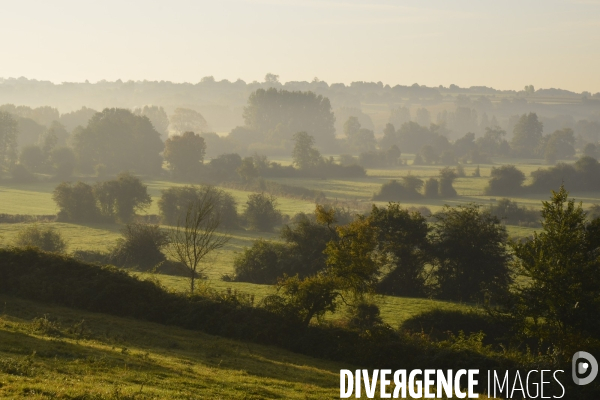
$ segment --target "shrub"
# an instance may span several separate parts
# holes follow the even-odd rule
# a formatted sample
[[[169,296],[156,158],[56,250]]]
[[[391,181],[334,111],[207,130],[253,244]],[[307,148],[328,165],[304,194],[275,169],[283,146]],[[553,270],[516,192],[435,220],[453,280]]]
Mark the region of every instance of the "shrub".
[[[260,239],[255,241],[252,247],[246,249],[234,259],[235,281],[249,282],[261,284],[275,284],[278,278],[282,276],[286,272],[289,250],[289,246],[282,243],[271,242]]]
[[[427,198],[434,198],[438,197],[439,187],[439,183],[437,179],[433,178],[429,178],[425,183],[424,188],[424,196]]]
[[[216,210],[220,215],[222,227],[231,229],[239,227],[239,219],[235,200],[230,194],[222,190],[209,185],[203,186],[195,186],[173,187],[163,190],[161,197],[158,202],[159,212],[163,224],[172,225],[177,225],[178,221],[184,219],[189,205],[203,197],[207,193],[216,198]]]
[[[520,193],[522,190],[522,184],[525,179],[525,174],[513,165],[504,165],[500,167],[493,167],[491,171],[491,178],[488,185],[485,189],[485,195],[512,195]]]
[[[600,189],[600,184],[597,178],[600,173],[600,164],[595,158],[587,157],[580,158],[575,164],[558,163],[555,167],[544,169],[539,169],[531,173],[533,181],[526,189],[537,193],[549,191],[565,182],[567,182],[571,190],[591,191]]]
[[[232,153],[230,154],[222,154],[211,160],[207,167],[207,178],[210,178],[210,182],[218,182],[232,180],[239,180],[239,175],[237,171],[242,165],[242,159],[239,154]]]
[[[407,186],[407,182],[402,183],[402,184],[395,180],[392,180],[387,183],[383,184],[379,192],[373,196],[373,200],[382,201],[394,201],[411,200],[421,198],[421,194],[416,191],[414,186]]]
[[[69,182],[63,182],[57,186],[53,192],[53,199],[59,208],[58,217],[58,221],[70,221],[74,222],[91,221],[97,221],[100,216],[100,212],[96,204],[96,198],[94,197],[93,188],[89,185],[82,182],[78,182],[74,185]]]
[[[236,274],[234,280],[258,283],[274,283],[285,274],[291,276],[298,275],[301,279],[315,274],[326,268],[326,257],[323,253],[328,242],[332,240],[338,240],[333,225],[352,221],[348,211],[339,207],[329,206],[317,206],[316,214],[308,215],[302,213],[296,215],[290,225],[283,225],[280,236],[286,244],[261,240],[255,241],[252,247],[246,250],[235,259],[234,264]],[[334,223],[329,226],[321,221],[317,222],[322,215],[333,216]]]
[[[453,169],[446,167],[440,171],[439,192],[441,197],[446,198],[453,197],[457,196],[457,192],[453,187],[453,181],[456,179],[457,175]]]
[[[442,298],[458,300],[480,301],[486,299],[489,295],[501,297],[507,293],[509,286],[512,282],[512,274],[509,264],[510,257],[507,246],[508,235],[505,226],[501,225],[499,219],[475,204],[453,207],[445,206],[442,211],[433,215],[435,221],[430,238],[435,259],[435,267],[432,272],[437,284],[438,295]]]
[[[365,331],[379,325],[383,325],[383,321],[380,315],[380,309],[376,304],[364,302],[360,302],[356,304],[353,304],[350,308],[348,325],[351,328],[357,329],[361,331]]]
[[[485,333],[484,344],[499,344],[506,339],[512,336],[514,327],[506,323],[506,320],[498,320],[482,312],[470,310],[468,311],[435,309],[433,310],[420,313],[406,320],[401,324],[400,329],[412,332],[423,332],[427,334],[432,338],[438,340],[446,340],[452,335],[457,336],[462,332],[467,335],[475,334],[481,332]]]
[[[35,247],[47,252],[60,253],[64,253],[67,247],[67,243],[59,231],[50,226],[46,227],[42,227],[36,224],[34,224],[23,229],[18,232],[15,242],[15,245],[19,247]]]
[[[140,211],[146,208],[150,205],[152,200],[147,192],[147,186],[143,184],[139,178],[132,175],[127,172],[123,172],[118,175],[116,179],[110,181],[100,182],[95,185],[93,189],[93,194],[99,204],[102,215],[108,219],[117,219],[121,222],[129,222],[134,216],[136,211]]]
[[[281,223],[282,219],[282,215],[280,211],[276,209],[277,204],[275,196],[266,195],[263,193],[249,195],[246,204],[246,208],[244,212],[244,217],[250,229],[252,230],[268,232],[272,231],[275,226]]]
[[[112,250],[111,259],[115,265],[127,267],[136,267],[144,271],[150,270],[167,259],[162,251],[169,243],[167,234],[157,225],[152,225],[133,223],[125,226],[121,231],[123,237],[118,239],[116,247]]]
[[[496,204],[492,206],[490,210],[491,214],[508,224],[515,225],[520,225],[525,224],[529,226],[538,225],[541,217],[540,211],[528,209],[525,207],[519,207],[517,203],[506,198],[504,198],[499,200]]]

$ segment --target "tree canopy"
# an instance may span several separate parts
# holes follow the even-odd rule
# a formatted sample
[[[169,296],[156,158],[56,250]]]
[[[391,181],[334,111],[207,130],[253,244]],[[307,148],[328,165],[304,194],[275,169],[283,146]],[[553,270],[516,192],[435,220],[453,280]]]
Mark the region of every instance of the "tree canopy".
[[[131,111],[125,109],[107,108],[93,116],[86,127],[75,132],[73,141],[80,168],[86,171],[91,171],[96,166],[100,164],[104,165],[108,172],[115,172],[129,170],[144,174],[155,174],[161,171],[162,161],[159,153],[163,151],[164,145],[160,138],[160,134],[156,131],[147,117],[134,115]]]
[[[265,139],[283,143],[291,138],[294,133],[303,131],[314,137],[318,146],[323,147],[330,147],[334,144],[335,134],[334,124],[335,120],[329,99],[311,92],[278,90],[274,88],[268,89],[258,89],[249,96],[247,105],[244,109],[243,115],[246,126],[264,135]]]

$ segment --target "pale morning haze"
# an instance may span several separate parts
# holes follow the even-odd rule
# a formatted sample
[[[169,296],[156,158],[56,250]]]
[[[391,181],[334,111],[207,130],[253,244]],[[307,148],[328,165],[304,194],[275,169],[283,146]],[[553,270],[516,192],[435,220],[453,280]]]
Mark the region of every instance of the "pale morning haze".
[[[259,400],[386,399],[600,399],[600,49],[600,0],[0,0],[0,399],[188,399]]]
[[[217,79],[262,81],[266,72],[279,74],[281,82],[320,79],[328,82],[381,81],[385,84],[457,85],[463,87],[478,85],[519,90],[528,84],[540,88],[561,88],[577,92],[587,91],[594,93],[600,91],[600,0],[453,1],[301,1],[251,0],[191,1],[60,1],[3,2],[0,14],[0,33],[4,38],[0,77],[25,77],[58,83],[107,80],[169,80],[175,82],[198,82],[202,77],[212,75]]]

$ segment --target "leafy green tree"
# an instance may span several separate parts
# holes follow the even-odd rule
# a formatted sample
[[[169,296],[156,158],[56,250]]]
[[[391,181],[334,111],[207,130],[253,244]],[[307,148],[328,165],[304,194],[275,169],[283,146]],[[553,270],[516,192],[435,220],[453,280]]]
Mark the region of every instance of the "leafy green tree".
[[[68,182],[63,182],[57,186],[53,192],[53,199],[56,203],[59,209],[58,215],[58,219],[64,221],[78,222],[95,221],[99,218],[100,212],[96,204],[96,199],[94,195],[92,186],[79,181],[75,184]]]
[[[327,312],[334,312],[338,306],[338,302],[336,301],[341,294],[337,284],[336,279],[328,275],[320,274],[301,279],[297,276],[290,277],[286,276],[279,280],[276,286],[278,294],[269,296],[264,300],[266,309],[278,313],[303,325],[308,326],[313,317],[321,317]]]
[[[239,221],[235,199],[229,193],[209,185],[204,186],[196,186],[174,187],[169,188],[162,191],[161,197],[158,201],[159,214],[163,224],[172,225],[176,225],[178,221],[184,219],[189,205],[191,203],[199,201],[208,194],[212,198],[216,198],[216,203],[215,212],[220,213],[220,226],[229,229],[238,227]]]
[[[411,116],[410,109],[406,107],[399,107],[399,108],[391,110],[390,114],[389,123],[393,124],[394,127],[399,127],[406,123],[411,121]]]
[[[39,146],[35,145],[29,145],[24,147],[23,147],[19,156],[19,163],[27,168],[30,172],[42,172],[44,165],[44,160],[45,158],[42,150]]]
[[[511,147],[518,156],[528,157],[534,156],[537,149],[542,139],[543,125],[538,119],[537,114],[533,113],[523,114],[513,129],[513,137],[511,141]]]
[[[262,193],[250,194],[246,203],[246,208],[244,212],[244,217],[250,229],[253,230],[267,232],[271,232],[275,226],[281,223],[282,218],[282,214],[277,208],[277,202],[275,197]]]
[[[293,139],[295,143],[292,155],[294,165],[300,169],[305,170],[317,167],[322,160],[322,158],[318,150],[314,146],[314,140],[313,136],[309,135],[305,132],[298,132],[293,135]]]
[[[235,273],[235,280],[248,282],[273,284],[285,274],[292,276],[298,275],[300,279],[320,273],[326,269],[326,257],[324,253],[327,243],[333,240],[337,240],[337,234],[334,228],[338,222],[338,218],[344,219],[344,212],[335,208],[318,205],[315,210],[314,219],[303,213],[296,215],[291,223],[283,226],[280,236],[286,243],[268,242],[261,240],[256,241],[251,248],[247,249],[234,260]]]
[[[433,276],[437,283],[437,293],[442,298],[467,301],[482,301],[486,295],[501,296],[507,293],[508,288],[512,281],[509,265],[509,255],[507,251],[507,236],[506,228],[501,224],[499,219],[488,212],[481,210],[479,205],[472,204],[455,207],[446,207],[440,212],[433,215],[435,221],[430,238],[436,261]]]
[[[326,263],[328,267],[327,273],[336,280],[336,284],[339,289],[348,292],[356,298],[360,298],[365,294],[375,292],[380,276],[380,268],[372,253],[377,244],[377,231],[363,215],[347,225],[338,226],[336,229],[339,240],[328,242],[325,251],[327,258]]]
[[[18,133],[18,126],[17,122],[12,115],[6,112],[0,111],[0,175],[11,167],[16,160],[17,139]]]
[[[147,191],[147,186],[142,183],[140,179],[126,172],[119,174],[115,180],[97,183],[93,189],[94,195],[98,202],[102,215],[108,218],[116,218],[121,222],[128,223],[134,216],[136,211],[140,211],[150,206],[152,201]]]
[[[350,140],[354,137],[357,136],[361,128],[361,125],[358,118],[354,116],[350,116],[346,122],[344,124],[344,134],[348,140]]]
[[[203,163],[206,147],[204,139],[199,135],[192,132],[188,131],[180,135],[176,135],[169,138],[165,144],[165,150],[163,156],[173,174],[177,178],[181,178],[190,179],[197,175]]]
[[[424,196],[427,198],[437,198],[439,195],[439,181],[434,178],[430,178],[425,182],[424,187]]]
[[[400,126],[400,128],[396,130],[396,135],[398,139],[397,145],[403,152],[412,153],[418,153],[422,147],[433,142],[437,134],[433,132],[428,128],[421,126],[414,122],[407,122]]]
[[[177,108],[169,119],[170,121],[169,130],[177,135],[182,135],[186,132],[192,132],[201,133],[209,131],[208,123],[200,113],[194,110],[183,108]]]
[[[237,170],[242,164],[242,160],[239,154],[235,153],[230,153],[228,154],[222,154],[217,157],[212,159],[208,165],[208,169],[207,173],[210,177],[211,181],[215,181],[220,182],[220,181],[237,180],[238,176]]]
[[[562,185],[558,192],[553,192],[550,201],[544,201],[542,208],[542,233],[534,233],[533,238],[512,245],[515,256],[515,264],[521,275],[527,278],[529,284],[521,286],[516,292],[516,303],[512,311],[524,318],[532,318],[538,331],[533,332],[541,338],[556,335],[564,336],[570,334],[581,336],[592,334],[597,336],[600,332],[600,324],[597,319],[600,314],[600,264],[597,251],[600,246],[600,219],[595,219],[588,223],[580,202],[577,206],[573,200],[568,199],[568,193]]]
[[[16,117],[18,125],[18,144],[21,148],[29,145],[33,145],[38,143],[40,139],[43,135],[47,128],[43,125],[30,118],[24,117]]]
[[[556,131],[547,138],[544,153],[545,160],[553,164],[557,159],[572,158],[575,154],[575,150],[574,146],[575,142],[575,137],[572,129],[568,128]]]
[[[97,164],[104,164],[109,172],[116,172],[126,170],[130,170],[143,174],[156,174],[160,172],[162,167],[162,160],[160,153],[164,150],[164,145],[160,138],[160,134],[155,130],[148,118],[135,115],[128,110],[115,108],[111,109],[107,108],[100,113],[95,114],[90,120],[87,127],[75,131],[73,135],[74,150],[77,155],[79,166],[85,171],[91,171]]]
[[[415,297],[424,295],[426,277],[425,266],[429,261],[430,245],[427,237],[429,230],[426,219],[419,212],[410,212],[400,207],[399,203],[390,203],[387,208],[374,205],[368,218],[370,225],[376,229],[376,237],[377,245],[376,250],[377,258],[382,270],[386,271],[378,286],[378,291],[388,294],[394,295]]]
[[[362,128],[358,118],[354,116],[350,116],[344,125],[344,133],[346,136],[349,148],[355,151],[365,150],[369,151],[375,149],[376,145],[375,137],[373,131],[369,129]]]
[[[433,147],[430,145],[426,145],[421,149],[420,154],[425,164],[433,164],[437,163],[439,158]]]
[[[292,225],[284,225],[281,231],[280,237],[289,245],[289,254],[293,254],[294,260],[294,264],[288,270],[288,274],[292,275],[297,274],[301,277],[313,275],[325,269],[326,265],[326,257],[324,253],[327,243],[338,239],[336,230],[333,228],[338,224],[339,213],[333,208],[327,209],[319,204],[315,210],[316,220],[312,220],[307,216],[303,214],[297,217]],[[328,213],[327,219],[323,219],[323,213]]]
[[[311,92],[293,92],[271,88],[266,90],[259,89],[250,94],[243,115],[246,127],[262,134],[264,140],[270,139],[284,143],[290,139],[295,132],[305,132],[314,137],[318,146],[330,148],[335,145],[335,130],[334,125],[335,119],[329,99]]]
[[[42,126],[48,126],[53,121],[59,119],[59,113],[57,109],[49,106],[43,106],[35,108],[32,108],[28,106],[16,106],[13,104],[5,104],[0,107],[0,111],[7,112],[13,114],[17,119],[22,118],[28,119]]]
[[[49,155],[52,150],[56,147],[62,147],[67,146],[67,142],[69,138],[69,133],[64,125],[57,121],[52,121],[52,122],[45,132],[43,136],[41,137],[39,142],[43,149],[45,154]]]
[[[135,115],[144,116],[148,118],[152,124],[154,128],[158,131],[160,135],[162,140],[165,141],[168,137],[169,119],[163,107],[155,106],[151,105],[149,106],[147,105],[142,108],[137,108],[133,111]]]
[[[504,138],[506,135],[506,131],[497,126],[495,127],[486,127],[485,130],[484,136],[477,139],[476,144],[480,150],[491,156],[503,155],[507,155],[507,150],[509,150],[509,146]]]
[[[60,115],[59,121],[70,133],[79,126],[83,127],[87,126],[87,125],[90,120],[97,112],[96,110],[88,108],[84,106],[81,109]]]
[[[288,263],[290,260],[289,254],[290,250],[289,246],[283,243],[273,242],[260,239],[255,241],[251,247],[247,248],[235,258],[233,263],[235,274],[235,281],[258,283],[259,284],[276,284],[279,278],[290,272]]]
[[[150,270],[166,260],[163,250],[169,245],[169,239],[168,234],[157,225],[134,223],[129,223],[121,231],[122,237],[117,240],[117,244],[111,253],[111,260],[115,265],[129,267],[136,267],[143,271]]]
[[[68,179],[72,176],[76,166],[76,156],[74,152],[71,148],[67,147],[58,147],[53,150],[50,154],[49,159],[49,164],[53,169],[57,178],[65,180]]]
[[[487,186],[484,191],[486,195],[501,195],[506,196],[511,195],[515,195],[522,192],[522,185],[525,180],[525,176],[524,173],[513,165],[503,165],[499,167],[492,167],[490,178]]]
[[[67,243],[60,232],[52,227],[44,227],[34,224],[22,229],[18,232],[15,241],[15,245],[19,247],[36,247],[44,251],[56,253],[64,253],[67,248]]]
[[[423,181],[413,176],[407,176],[403,178],[403,182],[401,183],[395,180],[391,180],[381,186],[380,191],[373,196],[373,200],[384,201],[399,201],[419,199],[423,196],[417,191],[423,186]]]
[[[259,177],[260,175],[259,171],[254,162],[253,157],[246,157],[242,160],[242,164],[236,169],[236,171],[242,180],[242,181],[246,182],[250,182]]]
[[[388,148],[392,146],[396,146],[397,149],[397,145],[398,139],[397,141],[395,126],[391,123],[387,123],[383,131],[383,136],[379,144],[380,148]]]
[[[453,186],[453,183],[457,176],[456,172],[452,168],[447,167],[441,170],[440,169],[439,182],[440,196],[444,198],[454,197],[457,196],[457,193]]]

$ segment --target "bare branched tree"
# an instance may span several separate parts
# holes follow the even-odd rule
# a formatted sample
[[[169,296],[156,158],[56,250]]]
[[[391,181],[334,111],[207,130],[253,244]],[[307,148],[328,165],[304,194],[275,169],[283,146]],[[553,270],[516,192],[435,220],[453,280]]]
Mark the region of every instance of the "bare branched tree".
[[[205,271],[207,267],[199,269],[201,263],[209,253],[222,247],[229,241],[230,236],[217,232],[221,221],[221,217],[218,207],[219,198],[210,191],[207,191],[194,201],[189,204],[185,217],[179,220],[176,228],[171,231],[170,238],[171,243],[170,252],[172,257],[187,267],[190,274],[190,291],[194,292],[195,279]]]

